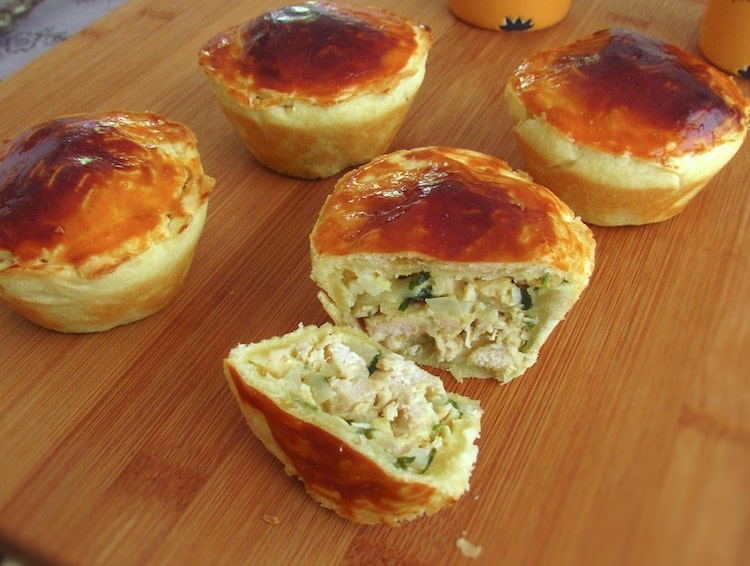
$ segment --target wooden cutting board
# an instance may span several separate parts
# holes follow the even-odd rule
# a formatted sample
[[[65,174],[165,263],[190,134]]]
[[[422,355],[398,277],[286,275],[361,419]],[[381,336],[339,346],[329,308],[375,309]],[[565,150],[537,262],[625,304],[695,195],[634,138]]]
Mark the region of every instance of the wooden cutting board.
[[[186,287],[168,308],[146,320],[96,335],[64,335],[42,329],[0,307],[0,550],[41,562],[80,564],[311,564],[746,564],[750,551],[750,385],[748,144],[679,217],[645,227],[597,228],[597,268],[588,291],[544,347],[538,364],[509,386],[481,380],[445,381],[448,388],[480,399],[485,411],[479,457],[470,492],[454,507],[395,529],[352,524],[313,503],[250,433],[226,385],[220,364],[231,346],[288,332],[299,324],[327,321],[309,277],[308,236],[318,210],[335,180],[303,181],[278,176],[254,162],[218,109],[196,64],[199,46],[217,31],[283,4],[273,0],[193,2],[171,0],[133,0],[0,84],[1,137],[11,137],[32,124],[63,114],[116,109],[151,110],[187,124],[197,133],[205,168],[217,181],[209,216]],[[695,54],[703,1],[577,0],[567,20],[548,30],[525,33],[484,32],[455,20],[441,0],[375,1],[431,26],[435,40],[424,85],[393,148],[440,144],[460,146],[496,155],[523,169],[501,93],[508,75],[522,57],[609,26],[627,26],[670,41]],[[482,549],[478,559],[465,558],[456,544],[461,538]]]

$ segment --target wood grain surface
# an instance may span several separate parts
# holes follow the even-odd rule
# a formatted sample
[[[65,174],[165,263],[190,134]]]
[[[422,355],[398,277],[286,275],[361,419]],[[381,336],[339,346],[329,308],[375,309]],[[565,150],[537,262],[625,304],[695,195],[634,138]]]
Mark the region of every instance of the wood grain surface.
[[[221,361],[232,346],[288,332],[299,324],[327,321],[309,277],[308,234],[335,180],[303,181],[278,176],[254,162],[217,107],[197,66],[198,47],[215,32],[284,3],[273,0],[186,2],[174,0],[132,0],[0,84],[0,137],[7,138],[36,123],[63,114],[117,109],[152,110],[189,125],[197,134],[206,171],[217,179],[207,222],[186,287],[167,309],[140,322],[95,335],[64,335],[41,329],[0,306],[0,550],[32,561],[60,564],[513,564],[742,565],[750,558],[750,305],[748,144],[683,213],[668,222],[644,227],[593,228],[598,243],[596,272],[583,298],[547,342],[536,365],[509,386],[481,380],[445,381],[448,388],[480,399],[485,411],[479,457],[470,492],[453,507],[395,529],[349,523],[315,504],[250,433],[223,378]],[[497,155],[523,169],[501,93],[507,77],[522,57],[609,26],[626,26],[671,41],[694,53],[704,2],[695,0],[576,0],[567,20],[547,30],[525,33],[484,32],[455,20],[441,0],[375,0],[432,27],[435,40],[424,84],[393,149],[445,143]],[[482,549],[478,558],[466,558],[456,545],[463,538]]]

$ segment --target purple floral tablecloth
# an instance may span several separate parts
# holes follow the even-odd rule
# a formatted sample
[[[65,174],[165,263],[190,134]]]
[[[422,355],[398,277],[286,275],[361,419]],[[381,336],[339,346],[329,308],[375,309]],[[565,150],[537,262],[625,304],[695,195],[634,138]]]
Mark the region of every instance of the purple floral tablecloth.
[[[54,45],[66,39],[121,4],[127,0],[43,0],[29,12],[17,18],[10,29],[0,32],[0,81],[19,69]],[[4,2],[0,0],[0,8]]]

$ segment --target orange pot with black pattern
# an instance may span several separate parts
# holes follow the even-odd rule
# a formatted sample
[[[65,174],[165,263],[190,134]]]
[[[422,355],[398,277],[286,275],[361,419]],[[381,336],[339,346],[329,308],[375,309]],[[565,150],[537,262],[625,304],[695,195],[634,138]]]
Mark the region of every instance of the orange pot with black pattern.
[[[552,26],[566,17],[572,4],[572,0],[449,0],[448,4],[451,11],[460,19],[470,24],[481,28],[504,31],[526,31],[543,29]]]

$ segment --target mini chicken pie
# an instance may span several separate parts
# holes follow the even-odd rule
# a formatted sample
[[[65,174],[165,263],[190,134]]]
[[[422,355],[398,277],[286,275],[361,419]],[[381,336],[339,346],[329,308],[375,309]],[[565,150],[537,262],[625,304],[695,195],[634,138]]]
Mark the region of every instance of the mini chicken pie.
[[[115,111],[101,114],[64,116],[32,127],[15,138],[0,145],[0,298],[10,307],[41,326],[64,332],[96,332],[141,319],[165,307],[180,289],[186,277],[205,221],[208,203],[214,180],[203,172],[194,134],[185,126],[152,113]]]
[[[479,436],[481,413],[479,402],[446,391],[441,380],[399,355],[384,348],[357,329],[326,324],[322,326],[302,326],[287,335],[234,347],[224,362],[225,376],[254,435],[282,462],[288,474],[300,477],[313,500],[354,522],[394,525],[437,511],[459,499],[466,492],[478,452],[475,442]]]
[[[626,29],[606,29],[565,46],[533,54],[520,65],[508,81],[505,92],[526,171],[565,201],[586,222],[603,226],[636,225],[662,221],[677,215],[730,160],[743,143],[750,119],[750,105],[732,78],[673,45]]]
[[[593,270],[595,243],[590,230],[551,192],[498,158],[459,148],[429,147],[394,152],[377,158],[341,178],[323,206],[310,237],[313,280],[320,286],[319,299],[335,323],[361,328],[386,347],[424,365],[445,369],[459,380],[466,377],[494,378],[506,382],[520,375],[536,362],[540,349],[556,325],[566,316],[589,282]]]
[[[360,164],[387,150],[402,124],[423,81],[428,53],[432,43],[430,29],[411,20],[383,9],[319,1],[311,1],[274,10],[223,31],[205,43],[199,54],[199,62],[222,109],[256,159],[277,172],[301,178],[329,177],[350,166]]]

